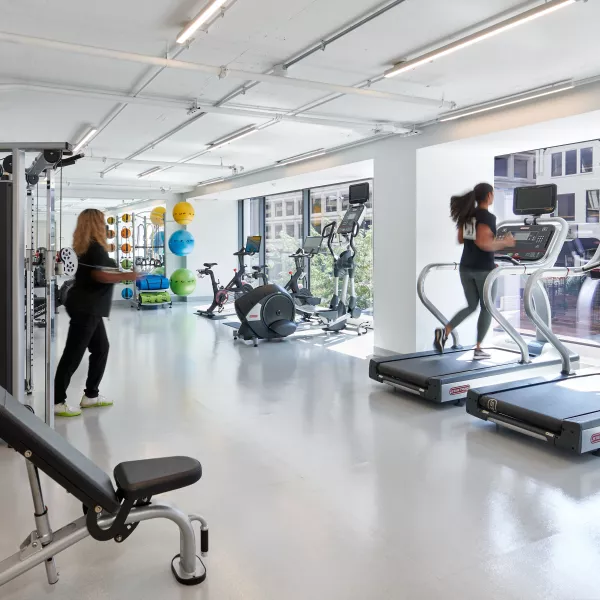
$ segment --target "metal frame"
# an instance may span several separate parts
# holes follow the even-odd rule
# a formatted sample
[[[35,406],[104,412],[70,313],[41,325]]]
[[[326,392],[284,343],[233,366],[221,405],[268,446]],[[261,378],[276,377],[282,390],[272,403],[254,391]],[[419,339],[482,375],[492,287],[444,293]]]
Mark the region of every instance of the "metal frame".
[[[502,314],[496,307],[493,292],[494,283],[503,275],[531,275],[540,269],[544,270],[553,267],[557,260],[569,233],[569,227],[566,221],[558,216],[547,219],[541,219],[536,222],[553,226],[556,232],[552,239],[544,260],[530,263],[526,265],[516,266],[501,266],[493,270],[486,279],[484,287],[484,300],[486,307],[492,316],[509,335],[517,345],[521,354],[521,363],[526,364],[531,362],[527,343],[516,329]],[[529,299],[525,295],[524,302],[529,301],[532,314],[536,315],[536,321],[542,322],[535,311],[532,301],[532,293],[533,287],[529,287]],[[503,222],[500,226],[519,226],[523,225],[523,220]],[[546,326],[544,333],[547,337],[548,328]]]
[[[52,340],[54,335],[55,317],[55,285],[56,279],[55,266],[56,248],[55,225],[55,180],[53,171],[49,168],[46,172],[46,192],[47,196],[46,217],[46,244],[47,248],[45,270],[46,288],[45,292],[46,300],[45,347],[45,422],[54,429],[54,362]]]
[[[47,508],[44,503],[38,469],[27,459],[27,470],[33,500],[36,529],[24,540],[17,552],[0,563],[0,586],[14,579],[41,564],[45,565],[48,582],[54,585],[58,580],[58,574],[54,558],[58,554],[89,536],[85,515],[54,532],[51,528]],[[204,518],[196,514],[187,515],[177,508],[167,504],[157,502],[146,506],[134,507],[127,517],[126,524],[132,524],[156,518],[165,518],[175,523],[180,529],[180,553],[173,559],[172,569],[177,579],[184,583],[200,583],[206,578],[206,570],[204,565],[196,553],[196,538],[192,523],[199,522],[201,530],[201,555],[206,556],[208,549],[206,540],[208,525]],[[100,528],[107,529],[113,522],[116,516],[107,516],[99,519]]]

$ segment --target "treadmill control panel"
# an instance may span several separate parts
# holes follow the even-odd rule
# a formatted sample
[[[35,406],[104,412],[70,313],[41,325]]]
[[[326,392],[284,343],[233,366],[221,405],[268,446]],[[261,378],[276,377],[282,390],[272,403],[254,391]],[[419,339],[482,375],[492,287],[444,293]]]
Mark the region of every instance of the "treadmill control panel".
[[[497,232],[497,238],[501,239],[511,232],[516,241],[516,246],[512,248],[508,248],[499,254],[511,257],[521,262],[534,262],[543,258],[554,235],[556,230],[553,226],[541,223],[533,225],[512,225],[500,227]]]

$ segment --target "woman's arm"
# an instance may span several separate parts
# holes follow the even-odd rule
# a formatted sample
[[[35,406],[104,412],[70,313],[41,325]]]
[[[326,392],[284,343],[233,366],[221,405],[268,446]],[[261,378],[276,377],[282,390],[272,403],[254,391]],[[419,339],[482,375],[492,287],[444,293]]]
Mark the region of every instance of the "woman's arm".
[[[477,230],[475,243],[482,251],[495,252],[509,247],[514,246],[514,238],[510,233],[506,238],[500,239],[496,239],[490,227],[486,224],[481,223],[477,225]]]
[[[460,228],[458,230],[458,243],[460,244],[464,244],[464,237],[463,230],[464,229]]]
[[[129,272],[111,272],[99,270],[92,270],[92,278],[100,283],[109,284],[119,283],[125,281],[134,281],[139,278],[139,274],[133,271]]]

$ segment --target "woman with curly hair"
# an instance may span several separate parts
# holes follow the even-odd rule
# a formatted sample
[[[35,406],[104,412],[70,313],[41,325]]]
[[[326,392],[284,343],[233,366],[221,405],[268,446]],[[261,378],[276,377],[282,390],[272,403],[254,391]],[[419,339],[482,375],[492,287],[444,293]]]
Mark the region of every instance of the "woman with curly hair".
[[[74,283],[68,294],[65,306],[70,317],[70,321],[66,344],[55,375],[55,415],[62,417],[73,417],[81,414],[81,408],[108,406],[112,405],[112,401],[99,394],[99,388],[108,359],[109,344],[103,319],[109,316],[112,302],[113,285],[120,282],[135,279],[136,273],[118,271],[115,263],[108,255],[107,250],[105,216],[101,211],[94,209],[86,209],[79,215],[73,239],[73,247],[79,259],[79,264]],[[78,407],[69,406],[67,402],[67,390],[73,375],[79,366],[87,349],[90,351],[88,375],[85,390]]]

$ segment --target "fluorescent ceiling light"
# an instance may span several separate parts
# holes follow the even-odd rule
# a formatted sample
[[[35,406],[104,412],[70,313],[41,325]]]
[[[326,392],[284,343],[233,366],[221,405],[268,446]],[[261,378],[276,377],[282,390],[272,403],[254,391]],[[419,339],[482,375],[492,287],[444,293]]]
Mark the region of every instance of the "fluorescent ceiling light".
[[[225,4],[227,0],[211,0],[207,5],[183,30],[176,39],[177,43],[182,44],[186,42],[198,29],[217,13],[220,8]]]
[[[151,168],[141,173],[137,176],[140,179],[156,173],[161,170],[161,167],[157,166],[152,168]]]
[[[200,182],[199,183],[198,185],[205,185],[223,182],[224,181],[224,177],[217,177],[212,179],[211,179]]]
[[[406,72],[467,47],[499,34],[503,32],[538,18],[575,3],[579,0],[551,0],[551,1],[492,26],[475,33],[455,42],[411,60],[398,64],[386,72],[384,76],[389,78]]]
[[[276,164],[281,166],[291,164],[312,158],[324,155],[327,151],[324,149],[319,149],[313,151],[301,154],[277,161],[276,160]]]
[[[439,122],[444,122],[458,119],[484,112],[519,103],[528,101],[545,96],[570,90],[574,88],[574,83],[570,81],[556,84],[521,94],[508,97],[491,102],[475,106],[446,114],[439,117]]]
[[[78,154],[81,149],[85,147],[98,132],[98,128],[91,128],[84,136],[75,146],[72,151],[73,155]]]
[[[234,141],[237,141],[252,134],[256,132],[257,130],[256,126],[251,126],[240,131],[220,139],[212,143],[207,150],[207,152],[215,149],[220,148]]]

